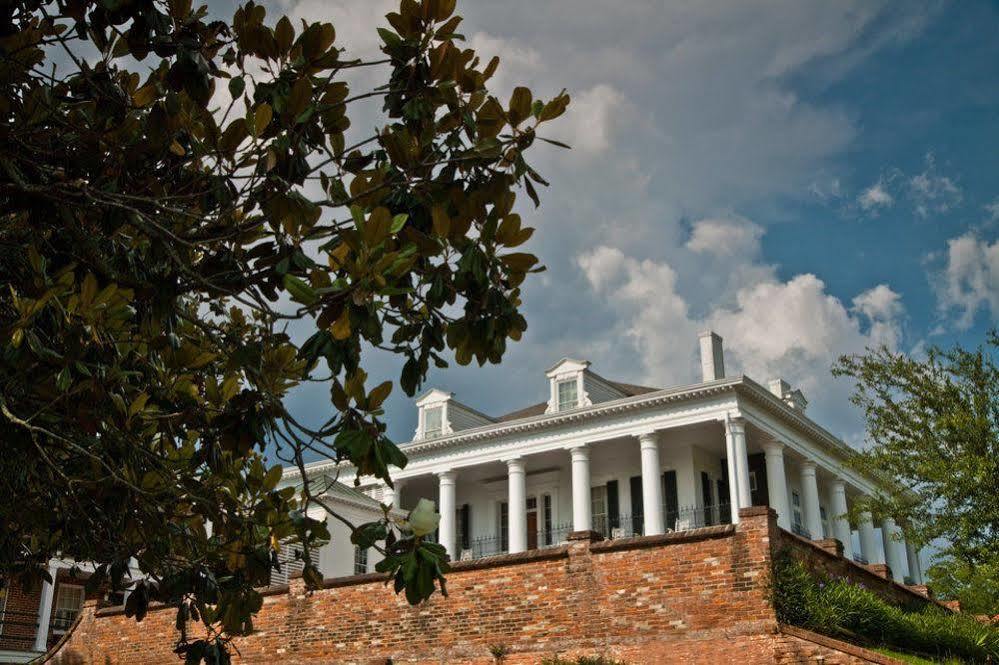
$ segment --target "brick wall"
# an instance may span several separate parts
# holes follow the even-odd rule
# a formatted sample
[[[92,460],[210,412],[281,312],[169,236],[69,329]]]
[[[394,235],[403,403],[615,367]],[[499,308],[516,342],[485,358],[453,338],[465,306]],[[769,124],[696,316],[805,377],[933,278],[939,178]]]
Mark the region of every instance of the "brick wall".
[[[743,664],[772,662],[787,649],[767,600],[772,544],[780,537],[772,513],[765,508],[745,509],[739,528],[724,525],[685,533],[597,542],[586,532],[574,535],[569,544],[559,548],[457,563],[448,577],[450,596],[412,608],[375,574],[328,580],[320,591],[308,595],[299,579],[286,588],[270,590],[255,624],[255,634],[234,641],[240,663],[493,663],[489,645],[504,645],[509,651],[504,664],[537,663],[546,655],[605,654],[633,664],[722,662],[737,658]],[[174,664],[175,610],[155,607],[139,625],[117,611],[88,609],[74,631],[53,655],[52,662],[77,665],[133,663]]]
[[[809,541],[791,533],[781,530],[776,541],[775,552],[784,547],[795,557],[803,561],[809,569],[820,571],[829,576],[844,577],[856,584],[861,584],[889,600],[902,606],[934,604],[943,605],[934,600],[927,593],[922,593],[916,588],[896,583],[892,579],[886,566],[865,566],[833,553],[828,545],[837,541]]]
[[[32,650],[36,634],[37,617],[39,601],[41,596],[40,585],[33,589],[27,589],[17,583],[7,584],[5,591],[6,599],[0,599],[0,608],[3,612],[2,628],[0,628],[0,650],[17,651]]]

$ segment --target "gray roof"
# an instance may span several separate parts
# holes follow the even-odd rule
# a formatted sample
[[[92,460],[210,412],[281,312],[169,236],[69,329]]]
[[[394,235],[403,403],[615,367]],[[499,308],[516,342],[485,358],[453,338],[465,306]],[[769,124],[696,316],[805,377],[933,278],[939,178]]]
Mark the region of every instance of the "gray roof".
[[[548,406],[548,402],[542,402],[530,406],[519,409],[495,418],[495,422],[507,422],[540,415],[544,414]],[[622,392],[626,396],[630,397],[657,391],[660,388],[655,388],[606,380],[605,381]]]

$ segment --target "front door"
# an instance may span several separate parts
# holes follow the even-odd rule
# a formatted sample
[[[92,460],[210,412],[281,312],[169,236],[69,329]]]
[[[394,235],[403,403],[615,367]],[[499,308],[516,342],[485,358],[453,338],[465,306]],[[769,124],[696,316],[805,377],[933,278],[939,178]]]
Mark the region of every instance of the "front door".
[[[538,515],[537,510],[527,512],[527,550],[533,550],[538,548]]]

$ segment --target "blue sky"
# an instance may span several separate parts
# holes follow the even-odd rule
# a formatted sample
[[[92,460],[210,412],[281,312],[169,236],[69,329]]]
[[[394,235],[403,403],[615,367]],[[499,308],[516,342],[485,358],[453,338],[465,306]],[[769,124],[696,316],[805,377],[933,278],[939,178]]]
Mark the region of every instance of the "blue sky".
[[[662,386],[686,384],[696,378],[696,331],[710,326],[724,336],[729,373],[744,372],[762,382],[779,376],[804,389],[812,416],[853,444],[863,441],[862,423],[847,401],[851,387],[828,374],[835,357],[881,343],[915,354],[927,344],[978,343],[999,314],[999,14],[996,3],[847,0],[835,3],[792,0],[666,2],[559,0],[544,3],[465,0],[458,4],[471,47],[502,59],[494,87],[502,98],[519,83],[548,98],[566,86],[574,98],[571,108],[550,134],[573,145],[571,152],[537,147],[535,164],[552,183],[539,210],[520,205],[526,220],[539,228],[529,246],[549,268],[524,289],[529,331],[500,367],[436,370],[428,382],[486,413],[499,414],[545,398],[544,368],[566,354],[591,360],[596,371],[612,379]],[[283,0],[271,6],[292,16],[333,21],[345,46],[364,56],[376,48],[375,24],[394,4],[388,0]],[[397,391],[387,403],[391,437],[407,442],[415,426],[415,408]],[[315,421],[331,408],[323,386],[299,390],[290,402],[297,415]],[[394,359],[378,356],[371,359],[374,375],[394,376],[400,366]]]

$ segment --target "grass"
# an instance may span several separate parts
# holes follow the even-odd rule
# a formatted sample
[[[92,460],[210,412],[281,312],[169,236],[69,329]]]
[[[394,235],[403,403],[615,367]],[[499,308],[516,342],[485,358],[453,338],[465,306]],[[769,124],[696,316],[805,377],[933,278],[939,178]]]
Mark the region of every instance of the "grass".
[[[944,660],[931,660],[924,657],[897,651],[884,647],[877,647],[872,649],[874,651],[912,665],[947,665],[962,665],[962,661],[955,658],[948,658]]]

